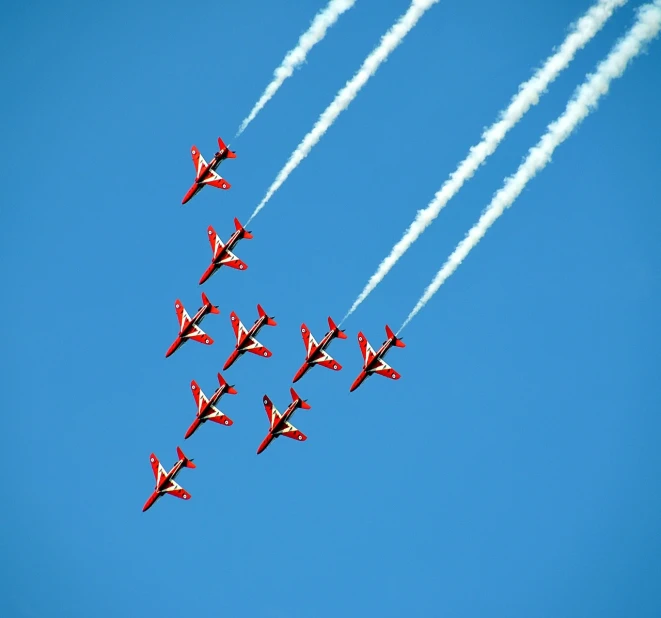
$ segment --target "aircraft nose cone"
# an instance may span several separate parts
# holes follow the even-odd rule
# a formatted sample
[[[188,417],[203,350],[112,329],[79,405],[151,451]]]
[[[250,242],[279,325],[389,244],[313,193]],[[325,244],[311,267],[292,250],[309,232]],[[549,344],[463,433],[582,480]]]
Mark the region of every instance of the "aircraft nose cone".
[[[265,450],[265,449],[270,443],[272,439],[272,435],[269,433],[267,435],[259,446],[257,450],[257,454],[259,454]]]
[[[304,364],[297,372],[294,377],[292,381],[294,383],[295,383],[301,379],[308,368],[307,364]]]
[[[172,355],[176,350],[178,346],[180,340],[176,340],[170,347],[167,351],[165,355],[166,358]]]

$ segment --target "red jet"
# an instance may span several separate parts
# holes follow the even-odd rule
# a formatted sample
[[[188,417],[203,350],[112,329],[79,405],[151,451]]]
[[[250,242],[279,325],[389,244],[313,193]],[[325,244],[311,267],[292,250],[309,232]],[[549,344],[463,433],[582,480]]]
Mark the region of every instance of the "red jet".
[[[204,291],[202,295],[203,306],[200,308],[192,319],[190,317],[179,299],[175,300],[175,308],[180,326],[179,333],[176,339],[165,354],[166,358],[173,354],[177,349],[191,339],[206,345],[211,345],[215,341],[198,327],[209,313],[220,314],[219,308],[211,304]]]
[[[259,303],[257,306],[259,317],[248,331],[240,321],[235,311],[230,314],[231,321],[237,341],[235,349],[229,357],[222,369],[226,370],[245,352],[250,352],[267,358],[272,356],[272,353],[258,342],[254,337],[264,325],[271,326],[276,326],[277,324],[272,317],[268,316]]]
[[[183,467],[192,468],[196,467],[192,459],[188,459],[180,448],[177,447],[178,460],[174,465],[170,471],[166,473],[155,454],[150,454],[150,460],[156,483],[154,491],[143,507],[143,512],[149,509],[162,495],[169,494],[182,499],[186,500],[190,499],[190,494],[179,485],[174,480]]]
[[[270,424],[269,432],[257,450],[258,455],[276,438],[280,436],[284,436],[301,441],[307,440],[306,436],[292,425],[289,420],[298,408],[307,409],[311,409],[310,405],[300,398],[293,388],[290,388],[291,395],[293,400],[282,415],[276,408],[268,397],[264,395],[263,401]]]
[[[224,244],[211,225],[208,228],[208,236],[212,251],[212,262],[200,279],[199,284],[203,284],[223,265],[236,269],[243,270],[247,269],[247,265],[233,254],[231,250],[241,239],[252,239],[253,235],[242,226],[236,217],[234,220],[236,230],[229,238],[227,244]]]
[[[195,145],[192,146],[191,151],[192,160],[196,169],[196,177],[194,183],[184,197],[182,201],[182,205],[187,203],[194,196],[206,185],[222,189],[228,189],[232,186],[215,171],[223,160],[229,158],[231,159],[236,158],[236,153],[229,150],[220,137],[218,137],[218,142],[219,150],[214,156],[210,163],[207,163]]]
[[[318,344],[305,324],[301,324],[301,332],[306,349],[306,360],[293,378],[294,383],[301,379],[309,369],[310,369],[316,364],[338,371],[343,367],[333,359],[325,350],[334,338],[346,339],[347,335],[335,325],[331,317],[329,317],[328,322],[330,330]]]
[[[358,332],[358,340],[364,360],[363,369],[350,388],[350,392],[354,391],[366,378],[375,373],[397,380],[402,376],[386,363],[383,359],[388,351],[393,345],[401,348],[406,347],[402,340],[396,337],[388,325],[385,326],[387,339],[376,353],[374,351],[362,332]]]
[[[208,399],[195,380],[191,380],[191,389],[197,405],[197,413],[195,419],[185,434],[185,439],[188,439],[197,429],[202,424],[207,421],[212,421],[225,426],[231,426],[234,422],[220,410],[215,405],[224,394],[237,394],[236,390],[224,380],[220,373],[217,373],[219,388],[213,393],[212,397]]]

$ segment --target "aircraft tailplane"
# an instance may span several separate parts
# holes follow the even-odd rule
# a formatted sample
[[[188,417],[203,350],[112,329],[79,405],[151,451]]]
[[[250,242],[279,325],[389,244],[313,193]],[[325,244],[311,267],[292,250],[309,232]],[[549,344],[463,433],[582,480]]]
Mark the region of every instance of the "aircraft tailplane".
[[[347,335],[343,331],[339,329],[330,316],[328,318],[328,322],[330,330],[333,331],[337,330],[337,337],[341,339],[347,339]]]
[[[184,462],[185,467],[190,468],[196,468],[196,466],[192,461],[192,460],[187,458],[180,447],[177,446],[177,452],[179,459],[179,460]]]
[[[243,238],[246,239],[252,239],[253,237],[252,233],[246,230],[245,229],[241,224],[238,219],[239,218],[235,218],[234,221],[236,230],[239,231],[243,231]]]
[[[233,386],[228,384],[221,374],[220,375],[219,371],[217,375],[220,387],[227,385],[227,390],[225,391],[229,394],[237,394],[238,392]]]
[[[207,296],[203,291],[202,294],[202,301],[204,305],[209,307],[209,312],[213,314],[219,314],[220,312],[219,308],[216,306],[212,305]]]
[[[233,151],[229,150],[229,149],[225,144],[222,138],[218,137],[218,142],[219,148],[221,151],[225,149],[227,149],[227,158],[236,158],[236,153]]]
[[[402,348],[406,347],[406,346],[401,339],[397,338],[391,329],[387,324],[385,328],[388,340],[389,339],[394,339],[394,344],[396,347],[400,347]]]
[[[267,315],[263,308],[258,304],[257,306],[259,317],[266,317],[266,321],[265,324],[269,326],[276,326],[277,324],[273,318]]]
[[[300,404],[299,404],[302,409],[311,409],[311,406],[299,396],[293,388],[290,388],[290,392],[292,397],[292,402],[300,401]]]

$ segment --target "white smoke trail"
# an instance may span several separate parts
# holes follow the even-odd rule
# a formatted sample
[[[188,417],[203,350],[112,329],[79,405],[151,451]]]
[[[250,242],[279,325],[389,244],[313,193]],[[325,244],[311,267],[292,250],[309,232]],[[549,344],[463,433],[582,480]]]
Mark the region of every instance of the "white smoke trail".
[[[309,51],[324,38],[329,28],[333,26],[340,16],[354,5],[357,0],[330,0],[327,6],[317,14],[306,32],[300,36],[297,46],[289,51],[281,64],[274,72],[274,78],[268,85],[248,116],[242,122],[235,138],[240,135],[275,94],[287,78],[291,76],[296,68],[304,62]]]
[[[387,275],[397,262],[435,219],[450,200],[473,175],[476,171],[495,150],[506,135],[519,121],[532,106],[538,103],[540,97],[557,77],[572,61],[576,53],[586,45],[599,31],[617,7],[625,4],[628,0],[599,0],[583,17],[571,27],[571,31],[560,47],[529,80],[521,84],[518,92],[512,99],[508,107],[500,113],[499,120],[483,133],[481,142],[471,148],[468,155],[446,181],[426,208],[418,211],[415,219],[388,255],[381,263],[340,323],[340,325],[348,318]]]
[[[527,157],[514,175],[506,179],[504,186],[498,191],[478,221],[459,244],[432,281],[397,333],[402,331],[458,267],[469,253],[478,243],[490,227],[516,199],[529,181],[546,166],[555,150],[590,112],[594,110],[600,98],[608,92],[611,80],[621,77],[629,63],[641,50],[644,45],[656,36],[661,28],[661,0],[655,1],[638,9],[638,20],[629,33],[620,40],[607,57],[576,91],[562,115],[548,126],[548,130],[535,147],[531,148]]]
[[[246,225],[251,222],[285,181],[291,173],[302,161],[330,127],[341,112],[347,108],[371,76],[375,74],[381,64],[400,43],[427,10],[440,0],[412,0],[410,7],[382,38],[378,46],[369,54],[356,74],[337,94],[334,100],[321,115],[311,131],[306,135],[277,176],[275,180],[260,203],[252,214]]]

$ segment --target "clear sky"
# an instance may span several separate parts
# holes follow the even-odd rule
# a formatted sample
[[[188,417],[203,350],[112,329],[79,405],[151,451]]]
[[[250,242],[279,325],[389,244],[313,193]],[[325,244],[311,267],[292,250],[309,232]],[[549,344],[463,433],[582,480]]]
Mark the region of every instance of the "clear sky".
[[[329,351],[345,367],[339,373],[316,367],[295,386],[313,407],[298,412],[293,423],[309,437],[306,443],[278,439],[259,457],[255,453],[269,426],[260,398],[266,393],[284,411],[292,378],[305,356],[298,328],[304,320],[319,340],[329,315],[339,321],[384,256],[524,81],[565,37],[568,25],[592,5],[589,0],[441,0],[423,18],[249,227],[255,239],[241,242],[235,252],[250,266],[246,272],[222,269],[202,287],[222,312],[203,322],[215,345],[189,344],[166,360],[163,355],[178,332],[173,300],[180,298],[192,315],[200,305],[199,278],[212,258],[205,231],[210,223],[227,240],[235,216],[245,222],[290,154],[386,30],[409,6],[408,0],[357,0],[237,141],[231,139],[282,59],[325,2],[216,2],[12,3],[0,25],[3,130],[1,232],[4,321],[0,434],[4,460],[0,539],[4,567],[0,585],[0,615],[21,618],[105,618],[114,616],[316,618],[343,616],[558,617],[661,616],[660,451],[661,281],[659,170],[661,159],[661,40],[655,40],[612,87],[611,91],[403,334],[408,347],[391,351],[387,360],[403,375],[399,383],[373,376],[351,395],[348,388],[362,367],[356,332],[381,345],[386,322],[397,329],[437,270],[581,82],[633,23],[636,1],[619,10],[346,324],[348,341],[334,341]],[[274,357],[244,356],[224,374],[240,393],[221,401],[234,426],[206,425],[184,442],[196,408],[188,386],[194,378],[208,395],[234,343],[228,314],[234,309],[248,326],[256,319],[258,302],[279,322],[259,335]],[[194,143],[209,160],[221,135],[239,155],[219,168],[232,190],[205,189],[184,207],[179,203],[195,177],[189,150]],[[154,484],[148,458],[152,450],[169,470],[178,444],[198,465],[177,477],[193,499],[162,498],[147,514],[140,511]]]

